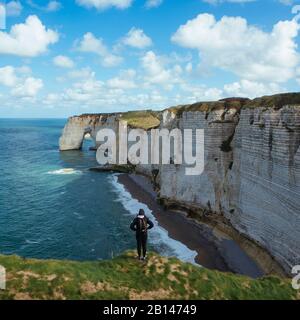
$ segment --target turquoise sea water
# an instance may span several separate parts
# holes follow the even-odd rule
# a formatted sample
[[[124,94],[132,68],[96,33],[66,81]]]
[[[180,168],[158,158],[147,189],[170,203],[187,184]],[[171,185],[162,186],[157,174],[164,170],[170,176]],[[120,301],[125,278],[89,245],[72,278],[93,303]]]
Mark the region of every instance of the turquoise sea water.
[[[66,120],[32,120],[0,119],[0,254],[16,254],[26,257],[86,260],[107,259],[129,249],[135,248],[135,239],[128,226],[140,204],[127,193],[122,186],[117,183],[116,177],[110,174],[89,172],[88,168],[97,165],[94,152],[87,150],[92,143],[86,140],[83,150],[60,153],[58,149],[58,140]],[[151,248],[165,255],[175,255],[189,261],[193,260],[195,254],[183,245],[169,238],[167,232],[159,227],[156,222],[156,228],[150,241]],[[148,214],[152,215],[146,206],[142,205]],[[69,169],[66,173],[63,169]]]

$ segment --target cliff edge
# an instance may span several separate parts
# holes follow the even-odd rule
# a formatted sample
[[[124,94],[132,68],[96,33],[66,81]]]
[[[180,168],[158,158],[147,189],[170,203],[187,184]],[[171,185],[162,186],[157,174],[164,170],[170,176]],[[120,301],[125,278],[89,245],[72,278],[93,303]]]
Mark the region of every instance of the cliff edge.
[[[104,300],[116,300],[127,299],[142,300],[175,299],[213,299],[217,300],[224,299],[253,299],[257,300],[264,299],[299,299],[299,292],[293,289],[289,279],[283,279],[273,276],[255,280],[242,276],[212,271],[182,262],[174,258],[167,258],[151,253],[147,262],[143,263],[134,259],[134,252],[128,252],[109,261],[85,262],[25,259],[15,256],[0,256],[0,264],[6,268],[7,281],[6,290],[0,291],[0,299],[34,300],[83,300],[87,299]]]
[[[88,132],[95,139],[98,130],[105,127],[114,129],[117,133],[119,121],[125,119],[131,127],[147,129],[156,128],[205,129],[205,170],[201,176],[186,176],[185,165],[163,165],[159,166],[143,165],[136,166],[136,170],[151,177],[159,190],[160,201],[167,206],[181,208],[191,213],[195,217],[217,225],[227,232],[235,231],[235,236],[252,257],[256,259],[267,273],[275,272],[280,273],[282,269],[286,274],[290,274],[292,266],[300,264],[300,92],[258,98],[253,100],[237,98],[226,99],[215,102],[205,102],[169,108],[160,112],[147,111],[126,113],[86,115],[70,118],[64,129],[60,142],[60,150],[80,149],[85,135]],[[260,247],[264,250],[255,250]]]

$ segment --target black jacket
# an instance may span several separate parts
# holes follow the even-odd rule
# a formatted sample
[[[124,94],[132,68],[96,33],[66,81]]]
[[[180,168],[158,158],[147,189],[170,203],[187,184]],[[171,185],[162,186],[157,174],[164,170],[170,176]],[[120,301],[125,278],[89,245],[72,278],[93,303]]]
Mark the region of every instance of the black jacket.
[[[145,216],[144,217],[143,219],[136,217],[133,221],[130,226],[131,230],[135,231],[138,234],[146,234],[148,229],[149,230],[152,229],[154,226],[153,222]]]

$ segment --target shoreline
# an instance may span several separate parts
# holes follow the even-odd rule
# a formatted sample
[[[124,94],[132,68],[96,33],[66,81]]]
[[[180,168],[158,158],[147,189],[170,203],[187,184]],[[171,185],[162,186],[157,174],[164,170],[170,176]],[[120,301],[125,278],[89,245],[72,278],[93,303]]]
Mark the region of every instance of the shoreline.
[[[226,272],[230,272],[249,276],[253,278],[257,278],[263,276],[264,272],[260,269],[256,262],[248,256],[234,240],[222,234],[215,232],[211,226],[197,222],[190,218],[183,212],[170,210],[166,210],[156,202],[157,195],[153,188],[152,184],[148,178],[141,175],[124,173],[118,176],[118,182],[123,185],[128,192],[138,201],[147,205],[157,220],[160,226],[164,228],[168,233],[169,237],[180,242],[192,250],[198,252],[194,262],[206,268]]]

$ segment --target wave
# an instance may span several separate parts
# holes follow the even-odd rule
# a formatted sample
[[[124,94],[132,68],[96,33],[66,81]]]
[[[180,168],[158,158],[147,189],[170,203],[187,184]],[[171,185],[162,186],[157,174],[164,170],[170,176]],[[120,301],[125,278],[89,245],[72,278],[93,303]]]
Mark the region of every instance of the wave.
[[[27,244],[38,244],[41,242],[39,241],[35,241],[26,239],[25,242]]]
[[[72,168],[67,168],[63,169],[60,169],[46,172],[48,173],[46,174],[57,175],[68,175],[79,174],[83,173],[79,170],[76,170]]]
[[[155,228],[150,231],[152,235],[149,239],[149,241],[154,247],[158,249],[159,253],[165,256],[174,256],[180,259],[180,260],[196,264],[195,259],[197,255],[197,252],[189,249],[187,246],[180,242],[171,238],[168,234],[168,231],[161,227],[158,223],[152,212],[146,204],[140,202],[136,199],[133,198],[131,194],[127,191],[123,185],[118,182],[118,174],[114,174],[108,178],[115,189],[115,190],[118,195],[117,201],[121,203],[125,209],[129,212],[132,217],[136,216],[139,209],[143,209],[148,217],[153,221]]]
[[[74,214],[77,218],[77,219],[81,220],[84,219],[83,215],[77,212],[73,212],[73,216]]]

